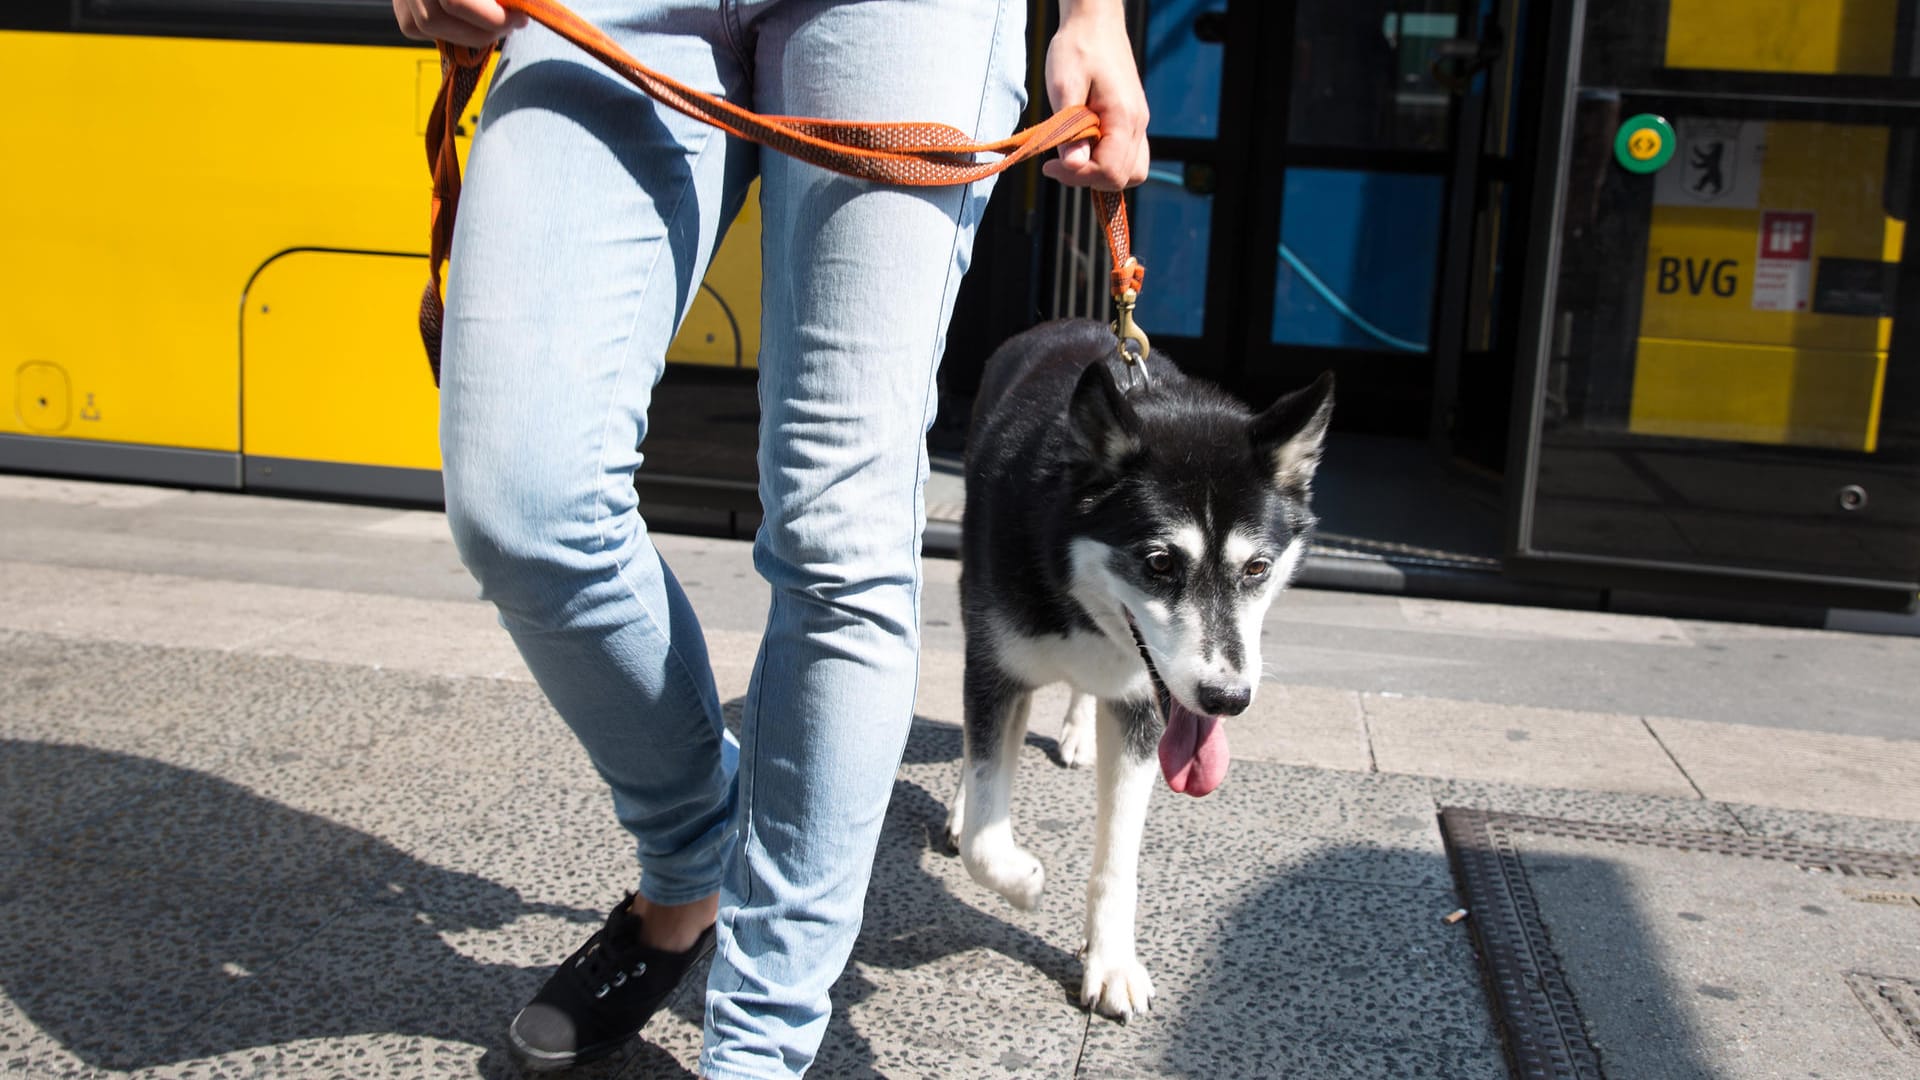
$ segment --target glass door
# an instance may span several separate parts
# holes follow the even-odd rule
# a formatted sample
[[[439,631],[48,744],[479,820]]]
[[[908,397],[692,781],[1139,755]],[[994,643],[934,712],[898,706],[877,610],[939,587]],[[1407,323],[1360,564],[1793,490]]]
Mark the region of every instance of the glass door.
[[[1477,57],[1498,55],[1478,40],[1482,3],[1465,0],[1295,0],[1261,6],[1269,74],[1259,90],[1266,112],[1257,129],[1240,268],[1247,290],[1232,382],[1259,401],[1331,369],[1339,376],[1342,428],[1424,438],[1431,425],[1437,357],[1455,347],[1441,335],[1458,332],[1458,321],[1448,318],[1447,266],[1465,250],[1467,236],[1448,230],[1459,142],[1477,147],[1478,129],[1464,133],[1462,103],[1481,79]]]
[[[1220,381],[1252,401],[1266,401],[1331,367],[1342,376],[1340,427],[1422,437],[1428,432],[1440,335],[1460,326],[1443,318],[1447,254],[1464,255],[1472,230],[1453,237],[1448,228],[1462,99],[1485,88],[1485,69],[1500,53],[1475,37],[1495,8],[1516,6],[1510,0],[1152,0],[1146,6],[1143,67],[1153,112],[1149,129],[1155,156],[1150,180],[1132,196],[1136,244],[1150,270],[1138,317],[1156,342],[1188,370]],[[1469,144],[1478,147],[1478,112]]]
[[[1920,251],[1907,224],[1919,193],[1914,163],[1920,113],[1914,0],[1635,0],[1573,4],[1556,14],[1557,108],[1548,109],[1539,219],[1555,225],[1532,270],[1521,430],[1526,466],[1516,474],[1511,566],[1550,579],[1737,593],[1751,598],[1842,606],[1911,607],[1920,575]]]

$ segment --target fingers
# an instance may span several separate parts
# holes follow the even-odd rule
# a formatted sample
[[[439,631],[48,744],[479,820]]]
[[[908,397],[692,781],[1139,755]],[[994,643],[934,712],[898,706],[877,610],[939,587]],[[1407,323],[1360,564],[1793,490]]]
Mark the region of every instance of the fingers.
[[[1092,110],[1100,123],[1100,137],[1090,144],[1083,141],[1063,148],[1058,159],[1043,164],[1043,174],[1063,183],[1115,191],[1138,184],[1146,180],[1150,158],[1147,141],[1148,107],[1119,6],[1072,6],[1048,48],[1046,75],[1049,95],[1056,110],[1083,104]]]
[[[1102,115],[1102,135],[1095,143],[1083,140],[1061,147],[1058,158],[1042,163],[1043,174],[1064,184],[1091,187],[1101,190],[1118,191],[1143,183],[1148,176],[1151,158],[1149,143],[1142,129],[1108,131],[1109,120]]]
[[[396,22],[403,36],[417,40],[439,40],[472,47],[484,47],[503,37],[508,30],[525,24],[526,18],[522,13],[505,10],[496,0],[391,0]]]
[[[1116,110],[1102,116],[1103,136],[1092,148],[1092,165],[1097,177],[1093,185],[1108,190],[1119,190],[1140,184],[1147,178],[1149,154],[1143,119],[1136,120],[1130,113]],[[1115,129],[1111,135],[1105,134],[1109,124]]]

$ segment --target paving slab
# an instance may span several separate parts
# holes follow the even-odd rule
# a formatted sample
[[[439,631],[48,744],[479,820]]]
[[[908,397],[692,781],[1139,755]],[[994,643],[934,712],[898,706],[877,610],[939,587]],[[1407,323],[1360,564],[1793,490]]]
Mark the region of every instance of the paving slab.
[[[79,573],[33,563],[13,561],[0,563],[0,583],[10,597],[3,616],[8,629],[58,633],[70,636],[218,649],[230,649],[257,642],[294,623],[314,618],[316,610],[339,603],[338,596],[285,586],[248,583],[215,583],[183,576],[100,570]]]
[[[1562,788],[1586,788],[1670,796],[1698,794],[1638,716],[1371,693],[1362,697],[1375,758],[1381,771]]]
[[[1722,801],[1904,820],[1920,820],[1920,741],[1814,731],[1797,731],[1666,717],[1650,717],[1646,722],[1705,797]]]
[[[1229,732],[1234,759],[1365,772],[1375,767],[1360,693],[1345,689],[1264,681],[1249,711],[1230,720]]]
[[[161,739],[132,739],[123,744],[133,752],[117,754],[84,745],[0,739],[6,751],[0,754],[0,853],[22,856],[60,850],[91,823],[115,813],[152,792],[176,783],[179,772],[158,758],[173,749]]]

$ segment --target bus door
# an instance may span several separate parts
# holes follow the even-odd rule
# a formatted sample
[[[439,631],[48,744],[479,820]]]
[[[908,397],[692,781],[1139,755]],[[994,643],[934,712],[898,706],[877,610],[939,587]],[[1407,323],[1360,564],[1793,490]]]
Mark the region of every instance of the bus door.
[[[1830,606],[1911,608],[1920,576],[1920,251],[1908,222],[1920,191],[1914,165],[1920,110],[1915,0],[1638,0],[1557,6],[1549,90],[1557,98],[1543,125],[1538,220],[1554,225],[1532,264],[1519,414],[1523,467],[1512,472],[1511,570],[1554,580],[1721,593]]]

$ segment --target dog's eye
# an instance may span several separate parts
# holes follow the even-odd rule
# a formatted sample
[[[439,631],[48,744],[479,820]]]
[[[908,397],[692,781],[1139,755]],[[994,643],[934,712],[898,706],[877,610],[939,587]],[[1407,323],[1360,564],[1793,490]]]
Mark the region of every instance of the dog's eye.
[[[1154,551],[1147,556],[1146,563],[1149,570],[1155,574],[1164,575],[1170,573],[1173,567],[1174,560],[1170,554],[1164,551]]]
[[[1263,558],[1257,558],[1246,564],[1243,572],[1248,579],[1255,579],[1266,576],[1271,567],[1270,561]]]

